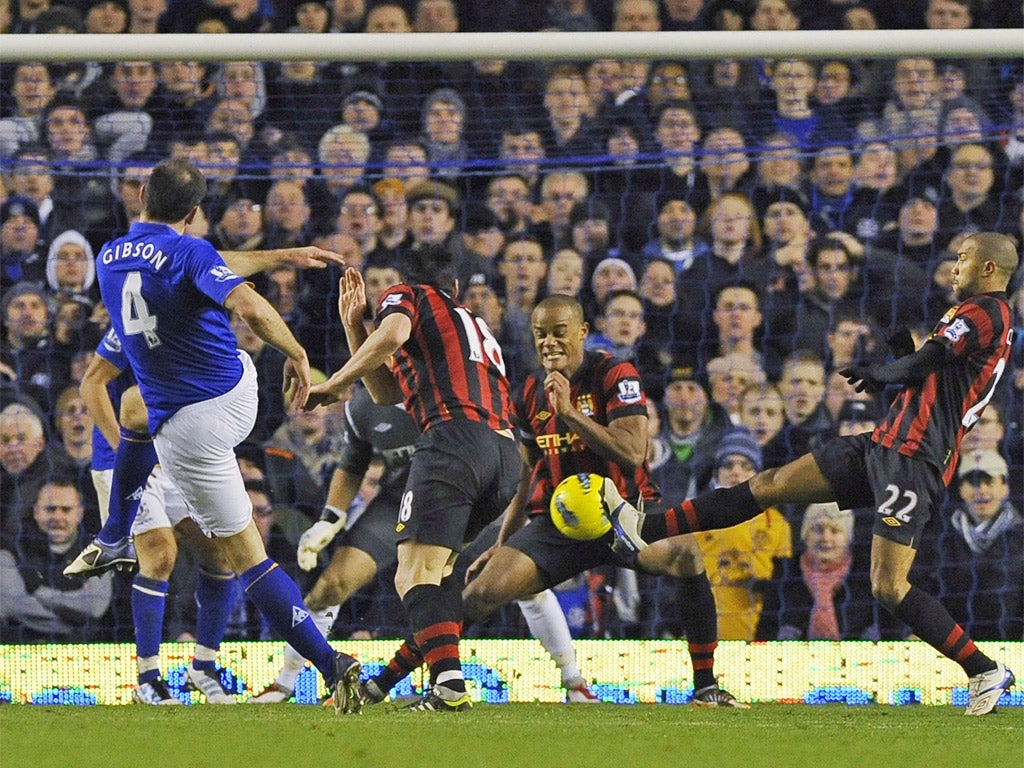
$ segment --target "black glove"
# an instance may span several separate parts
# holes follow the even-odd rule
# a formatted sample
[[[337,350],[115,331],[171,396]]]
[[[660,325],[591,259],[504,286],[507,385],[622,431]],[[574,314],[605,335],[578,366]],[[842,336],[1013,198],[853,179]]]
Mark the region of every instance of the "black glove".
[[[898,359],[907,355],[914,353],[916,349],[912,335],[906,327],[902,326],[898,326],[890,335],[886,337],[886,342],[894,357]]]
[[[839,373],[846,379],[848,383],[854,386],[856,392],[862,392],[866,391],[873,394],[880,392],[885,388],[885,383],[878,381],[872,374],[872,366],[864,365],[855,365],[840,370]]]

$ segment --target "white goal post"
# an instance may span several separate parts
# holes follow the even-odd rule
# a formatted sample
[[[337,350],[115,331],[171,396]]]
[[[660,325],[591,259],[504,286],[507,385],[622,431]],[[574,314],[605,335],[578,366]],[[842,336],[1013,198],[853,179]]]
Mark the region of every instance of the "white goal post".
[[[570,32],[418,34],[305,34],[5,35],[0,38],[0,61],[43,61],[176,60],[225,61],[238,60],[447,61],[481,59],[533,60],[571,60],[592,58],[703,59],[795,56],[803,58],[889,58],[911,55],[945,58],[1024,58],[1024,31],[1017,29],[975,29],[971,30],[946,30],[671,32]]]

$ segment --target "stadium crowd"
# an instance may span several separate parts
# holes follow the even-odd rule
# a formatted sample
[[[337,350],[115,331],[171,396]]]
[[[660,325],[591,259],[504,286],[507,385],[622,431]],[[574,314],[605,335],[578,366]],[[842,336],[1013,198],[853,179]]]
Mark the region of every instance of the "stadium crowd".
[[[650,417],[649,465],[669,504],[789,461],[831,436],[871,430],[884,414],[886,396],[854,392],[838,370],[900,353],[893,338],[905,327],[919,343],[951,305],[951,269],[963,234],[987,229],[1024,241],[1024,70],[1020,61],[911,57],[894,60],[599,60],[574,62],[169,62],[11,63],[0,65],[0,641],[132,639],[126,574],[74,581],[61,573],[100,528],[99,501],[90,476],[94,428],[78,387],[109,322],[95,282],[97,254],[140,215],[139,188],[160,159],[184,156],[205,169],[209,193],[189,231],[227,252],[318,244],[362,270],[370,303],[398,279],[398,257],[406,249],[443,244],[455,254],[462,299],[499,338],[514,386],[536,366],[530,312],[544,295],[564,292],[580,299],[591,327],[587,345],[633,361],[643,377]],[[851,1],[843,0],[518,0],[501,6],[472,0],[404,1],[176,0],[0,0],[0,31],[14,34],[276,32],[324,34],[486,31],[876,29],[1022,27],[1021,4],[977,0]],[[722,639],[884,639],[907,635],[871,598],[868,564],[874,509],[771,508],[750,523],[699,536],[717,602]],[[945,511],[931,520],[914,574],[977,639],[1024,639],[1024,435],[1024,287],[1019,273],[1011,285],[1016,337],[1013,355],[980,420],[967,436]],[[290,414],[281,395],[283,357],[237,320],[232,327],[260,374],[260,416],[239,456],[258,526],[270,554],[308,591],[319,573],[298,568],[296,543],[321,513],[340,448],[342,407]],[[556,590],[575,635],[604,637],[675,637],[678,591],[657,577],[599,568]],[[336,371],[349,356],[338,312],[338,269],[305,272],[286,266],[252,277],[323,371]],[[335,625],[336,636],[402,636],[405,622],[390,571],[347,601]],[[196,562],[182,549],[172,576],[165,637],[186,638],[194,628]],[[227,637],[268,639],[270,630],[239,590]],[[525,621],[513,607],[470,631],[497,636],[525,636]],[[353,504],[366,506],[376,490],[365,482]]]

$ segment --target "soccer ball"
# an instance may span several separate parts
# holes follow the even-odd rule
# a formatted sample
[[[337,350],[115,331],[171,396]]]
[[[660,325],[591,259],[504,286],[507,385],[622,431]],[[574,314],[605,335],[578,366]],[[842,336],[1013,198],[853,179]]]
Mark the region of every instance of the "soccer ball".
[[[580,473],[568,477],[558,484],[552,496],[549,507],[550,515],[555,526],[562,534],[572,539],[584,541],[596,539],[608,532],[612,526],[606,515],[602,492],[605,478],[595,474]]]

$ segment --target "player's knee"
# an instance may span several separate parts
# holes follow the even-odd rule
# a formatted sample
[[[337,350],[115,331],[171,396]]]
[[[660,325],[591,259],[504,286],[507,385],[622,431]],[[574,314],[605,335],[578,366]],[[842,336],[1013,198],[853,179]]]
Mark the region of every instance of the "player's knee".
[[[148,411],[137,386],[128,389],[123,395],[120,407],[119,420],[122,426],[132,431],[144,433],[148,431]]]
[[[311,602],[307,601],[310,607],[317,609],[340,603],[344,603],[357,587],[353,585],[349,577],[343,573],[335,573],[328,569],[323,572],[318,580],[318,589],[316,589],[316,600],[324,605],[315,607]]]
[[[887,574],[880,574],[874,573],[871,579],[871,588],[873,596],[882,606],[891,611],[895,610],[905,595],[906,591],[898,580]]]
[[[405,595],[414,587],[424,582],[416,572],[408,571],[399,568],[396,572],[394,582],[396,591],[399,597],[404,599]]]
[[[173,570],[176,560],[176,549],[165,546],[156,546],[137,550],[139,569],[140,575],[154,580],[165,581],[169,579]]]
[[[481,576],[473,580],[463,592],[463,607],[466,618],[470,621],[477,621],[485,617],[509,601],[509,597],[505,595],[500,583],[496,580]]]
[[[672,560],[672,573],[677,576],[692,576],[702,573],[704,569],[703,556],[695,539],[691,536],[680,537],[675,547]]]

